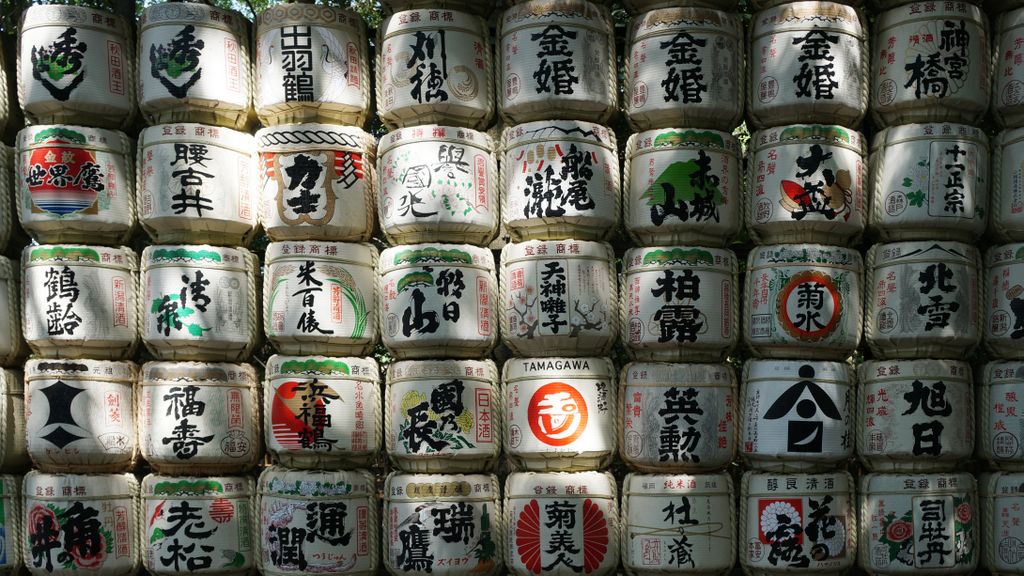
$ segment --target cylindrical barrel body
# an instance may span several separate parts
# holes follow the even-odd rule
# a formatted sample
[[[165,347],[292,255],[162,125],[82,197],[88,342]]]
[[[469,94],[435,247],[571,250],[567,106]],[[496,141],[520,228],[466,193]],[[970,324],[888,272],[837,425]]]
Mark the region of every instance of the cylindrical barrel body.
[[[27,120],[33,123],[72,123],[110,128],[126,127],[131,122],[136,106],[136,56],[130,26],[123,16],[83,6],[31,5],[24,10],[18,30],[18,100]]]
[[[243,575],[252,573],[255,565],[253,503],[254,481],[247,477],[193,477],[150,474],[143,478],[141,489],[141,506],[145,552],[141,562],[148,573],[160,576],[186,576],[190,574]]]
[[[854,447],[855,374],[851,366],[837,362],[761,360],[750,360],[744,365],[740,404],[742,408],[740,439],[741,455],[752,468],[777,472],[818,471],[835,468],[853,455]]]
[[[131,249],[78,245],[40,245],[26,247],[22,254],[22,277],[23,293],[22,318],[24,337],[35,353],[43,357],[118,359],[132,357],[139,338],[137,311],[138,285],[138,257]]]
[[[828,123],[857,128],[868,109],[868,67],[869,57],[866,22],[862,13],[853,7],[832,2],[811,0],[782,4],[753,14],[749,58],[749,90],[747,94],[748,115],[756,126],[760,127],[799,123]]]
[[[26,353],[27,347],[23,338],[21,304],[22,306],[20,285],[24,277],[20,272],[20,264],[5,257],[0,257],[0,366],[12,366],[17,364],[19,359]]]
[[[508,360],[504,366],[502,379],[504,403],[507,408],[503,432],[505,451],[522,469],[542,471],[570,471],[599,469],[608,465],[616,452],[619,402],[615,370],[609,358],[516,358]]]
[[[908,124],[884,129],[875,135],[870,156],[870,175],[871,191],[870,228],[881,240],[917,240],[938,239],[974,242],[985,232],[989,208],[989,152],[988,139],[983,130],[962,124]]]
[[[286,3],[273,6],[260,13],[255,20],[256,48],[254,107],[264,126],[296,123],[317,122],[362,126],[369,115],[373,79],[369,71],[367,34],[364,20],[353,11],[321,5],[298,3]]]
[[[153,126],[142,131],[139,138],[138,218],[154,243],[208,243],[222,245],[245,245],[251,240],[258,223],[258,204],[255,142],[251,135],[227,128],[190,123]]]
[[[164,360],[211,360],[236,361],[246,359],[259,339],[259,320],[257,310],[258,290],[256,280],[258,265],[256,256],[243,248],[226,248],[204,245],[147,246],[142,255],[141,308],[143,316],[141,330],[145,346],[158,358]]]
[[[985,304],[984,330],[983,337],[987,349],[994,357],[1024,359],[1024,244],[1018,243],[991,247],[987,253],[984,270],[983,297]]]
[[[751,138],[748,191],[744,206],[746,224],[756,243],[815,242],[843,245],[855,243],[860,237],[867,222],[866,205],[867,154],[863,136],[859,132],[838,126],[814,125],[792,125],[755,132]]]
[[[558,239],[599,240],[610,238],[619,228],[621,200],[619,163],[615,133],[604,126],[581,121],[535,121],[508,128],[502,138],[501,184],[502,224],[513,241]]]
[[[23,520],[27,536],[20,544],[29,572],[36,576],[70,576],[84,572],[101,576],[128,576],[139,571],[143,545],[140,541],[139,484],[133,475],[100,474],[96,475],[72,474],[53,474],[31,471],[23,479]]]
[[[993,22],[995,37],[993,44],[994,78],[992,89],[991,111],[996,120],[1003,126],[1009,128],[1024,126],[1024,52],[1016,40],[1024,33],[1024,9],[1017,8],[999,15]]]
[[[857,455],[871,471],[927,472],[937,470],[955,470],[969,458],[974,450],[975,416],[970,367],[966,362],[947,360],[892,360],[866,362],[859,367],[860,387],[857,393],[856,423]]]
[[[992,140],[992,183],[990,193],[989,229],[994,236],[1002,241],[1024,241],[1024,128],[1004,130]]]
[[[398,11],[386,18],[380,28],[379,44],[380,50],[377,61],[377,112],[383,122],[390,127],[407,127],[435,123],[478,129],[488,129],[495,112],[494,59],[490,31],[486,21],[479,16],[435,4],[431,7]]]
[[[875,23],[872,58],[870,107],[876,122],[883,126],[919,122],[958,122],[977,124],[984,116],[989,104],[991,57],[986,16],[977,5],[956,2],[933,5],[926,11],[920,3],[904,4],[879,14]]]
[[[980,277],[981,259],[976,247],[956,242],[936,241],[918,241],[875,245],[867,253],[865,283],[865,339],[876,358],[964,358],[979,344],[982,333],[982,317]]]
[[[299,240],[367,241],[373,233],[376,180],[374,167],[376,143],[373,137],[357,127],[309,123],[265,127],[255,134],[259,155],[259,172],[261,195],[261,223],[272,241]]]
[[[619,513],[616,482],[610,473],[592,472],[573,473],[511,473],[505,482],[504,499],[504,514],[506,519],[507,567],[515,576],[528,576],[543,573],[553,576],[568,576],[582,574],[586,576],[603,576],[613,573],[619,562]]]
[[[263,276],[263,325],[266,336],[281,353],[291,354],[359,355],[371,352],[378,339],[377,320],[376,269],[378,253],[374,245],[319,242],[275,242],[268,245],[265,255],[265,272]]]
[[[887,576],[910,575],[918,576],[961,575],[974,574],[980,555],[980,534],[978,500],[975,480],[970,474],[962,473],[909,475],[887,474],[869,474],[861,478],[858,492],[860,516],[858,551],[858,564],[869,573]]]
[[[994,575],[1003,576],[1024,574],[1024,552],[1021,548],[1024,537],[1024,528],[1020,520],[1024,504],[1024,475],[1017,473],[999,472],[980,476],[978,484],[981,516],[981,531],[980,540],[982,547],[980,554],[981,565]]]
[[[637,133],[628,138],[622,182],[624,228],[631,238],[642,246],[692,244],[725,247],[742,228],[742,191],[740,142],[729,133],[710,130],[668,128]]]
[[[1021,446],[1024,439],[1024,407],[1017,404],[1024,399],[1024,370],[1018,361],[992,361],[977,369],[976,418],[977,428],[976,457],[987,462],[992,469],[1019,472],[1024,472],[1024,451]]]
[[[676,364],[635,362],[626,365],[621,371],[619,400],[621,418],[618,424],[619,453],[624,461],[632,468],[651,473],[677,472],[692,473],[725,469],[736,458],[739,430],[737,383],[733,368],[723,364]]]
[[[861,339],[863,263],[859,252],[846,248],[809,244],[788,244],[753,248],[748,258],[744,307],[744,340],[757,356],[777,358],[816,358],[844,360],[855,351]]]
[[[261,473],[257,486],[257,512],[259,519],[253,525],[257,540],[256,550],[257,566],[261,573],[274,576],[314,573],[330,576],[370,576],[378,573],[381,535],[378,502],[373,475],[365,470],[341,471],[311,470],[292,470],[272,465]]]
[[[34,239],[42,243],[83,242],[99,244],[118,244],[129,239],[136,223],[135,204],[135,166],[129,138],[120,131],[65,125],[28,126],[17,134],[17,208],[20,224]]]
[[[497,36],[500,73],[497,74],[499,110],[508,123],[519,123],[556,117],[604,122],[616,111],[618,96],[613,23],[607,7],[584,0],[532,0],[511,6],[498,16]]]
[[[37,469],[49,472],[117,472],[130,470],[134,465],[138,451],[134,389],[137,373],[137,366],[131,362],[91,360],[50,360],[30,359],[25,366],[25,425],[28,453]]]
[[[501,298],[504,308],[501,318],[503,342],[517,354],[523,356],[540,356],[608,354],[618,334],[618,292],[612,247],[606,243],[570,240],[560,241],[531,241],[506,245],[501,252]]]
[[[504,529],[498,478],[494,475],[416,474],[391,473],[384,482],[384,563],[388,573],[397,576],[411,574],[419,576],[492,576],[501,572],[505,553]]]
[[[241,13],[196,2],[169,2],[148,6],[141,12],[139,23],[139,106],[147,121],[153,124],[177,122],[198,122],[243,130],[252,118],[252,98],[253,76],[249,22]]]
[[[464,242],[485,247],[497,234],[499,194],[497,153],[492,138],[484,132],[450,126],[425,125],[396,130],[382,137],[378,153],[379,194],[378,211],[381,229],[392,244],[410,244],[422,242]]]
[[[413,472],[478,472],[490,469],[500,456],[504,423],[501,393],[498,386],[498,372],[491,360],[411,360],[395,362],[388,367],[384,425],[385,444],[392,463],[398,469]]]

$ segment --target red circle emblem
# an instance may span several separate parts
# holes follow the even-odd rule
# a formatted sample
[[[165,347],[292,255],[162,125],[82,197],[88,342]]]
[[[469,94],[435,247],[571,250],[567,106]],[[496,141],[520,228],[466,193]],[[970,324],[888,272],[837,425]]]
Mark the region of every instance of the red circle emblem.
[[[585,400],[576,388],[561,382],[552,382],[539,387],[531,397],[528,408],[528,416],[530,428],[535,437],[544,443],[553,446],[564,446],[572,443],[582,434],[586,427],[588,419],[588,410]]]

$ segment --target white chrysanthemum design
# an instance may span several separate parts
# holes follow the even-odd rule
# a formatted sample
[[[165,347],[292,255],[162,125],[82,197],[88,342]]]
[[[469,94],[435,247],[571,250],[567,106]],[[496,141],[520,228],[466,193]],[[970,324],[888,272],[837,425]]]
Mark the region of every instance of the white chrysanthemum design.
[[[768,535],[775,531],[779,527],[778,515],[786,515],[790,520],[790,522],[800,525],[801,521],[801,516],[794,506],[787,502],[777,501],[771,503],[764,508],[760,517],[760,527],[763,534]]]
[[[841,519],[836,518],[836,522],[832,527],[835,533],[834,537],[821,540],[820,543],[827,548],[829,555],[829,559],[837,557],[840,552],[846,544],[846,529],[845,525]]]

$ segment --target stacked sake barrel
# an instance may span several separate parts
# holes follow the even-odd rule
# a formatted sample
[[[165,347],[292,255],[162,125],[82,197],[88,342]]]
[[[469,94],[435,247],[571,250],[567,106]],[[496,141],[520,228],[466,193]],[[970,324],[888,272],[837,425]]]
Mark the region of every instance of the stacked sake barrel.
[[[87,7],[40,5],[27,8],[21,18],[17,75],[19,103],[30,126],[17,133],[15,165],[16,203],[20,224],[35,242],[22,251],[20,292],[11,292],[15,277],[6,272],[5,323],[20,315],[20,331],[5,330],[5,358],[16,358],[22,335],[34,354],[24,365],[24,403],[4,402],[6,435],[19,434],[16,445],[30,457],[34,469],[23,478],[24,502],[4,504],[6,552],[8,566],[23,562],[33,574],[49,574],[55,569],[90,569],[109,575],[137,572],[141,553],[137,512],[140,501],[139,483],[131,473],[139,452],[135,414],[137,367],[132,361],[139,340],[138,255],[127,244],[136,225],[134,165],[131,140],[122,130],[132,122],[136,106],[135,48],[130,37],[130,24],[118,16]],[[4,497],[15,488],[10,478],[4,477]],[[7,419],[20,412],[24,424],[12,425]],[[84,539],[60,538],[61,534],[81,533]]]
[[[624,229],[637,246],[624,252],[617,323],[620,342],[633,361],[621,368],[618,435],[620,455],[631,471],[622,482],[621,560],[630,574],[726,573],[732,570],[738,548],[735,487],[728,468],[736,458],[739,423],[736,373],[725,361],[739,342],[739,262],[728,246],[741,231],[742,165],[739,140],[731,133],[743,119],[745,82],[741,17],[721,2],[712,7],[688,2],[678,6],[654,2],[632,2],[626,45],[625,110],[633,132],[626,145],[622,184]]]
[[[744,365],[742,378],[740,452],[749,470],[743,476],[739,499],[739,561],[748,573],[777,574],[793,570],[840,574],[854,565],[858,531],[853,477],[844,470],[854,448],[855,373],[846,361],[860,345],[863,262],[859,251],[849,247],[857,243],[865,227],[866,146],[859,128],[867,109],[868,61],[866,20],[863,11],[837,3],[808,1],[788,3],[763,3],[753,17],[750,33],[748,119],[755,129],[749,142],[748,185],[743,203],[745,224],[754,243],[746,267],[743,338],[752,356]]]

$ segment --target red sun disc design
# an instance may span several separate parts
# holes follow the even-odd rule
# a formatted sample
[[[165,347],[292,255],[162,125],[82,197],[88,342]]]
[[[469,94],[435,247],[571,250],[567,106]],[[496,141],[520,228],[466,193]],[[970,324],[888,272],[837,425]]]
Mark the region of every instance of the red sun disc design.
[[[539,574],[541,570],[541,548],[540,515],[539,505],[536,500],[530,500],[520,513],[516,523],[515,535],[517,551],[524,566],[533,574]]]
[[[609,540],[609,533],[607,520],[599,506],[590,499],[586,499],[583,504],[583,523],[584,571],[589,574],[595,572],[600,566],[608,550]]]

